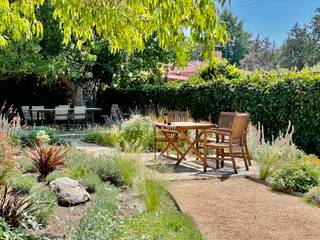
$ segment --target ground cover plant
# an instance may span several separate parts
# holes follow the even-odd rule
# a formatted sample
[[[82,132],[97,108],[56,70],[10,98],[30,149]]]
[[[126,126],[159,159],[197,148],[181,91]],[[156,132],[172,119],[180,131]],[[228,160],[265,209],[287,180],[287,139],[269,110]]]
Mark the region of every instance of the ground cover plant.
[[[56,129],[44,126],[39,126],[41,127],[33,127],[31,131],[28,134],[26,138],[28,144],[29,143],[34,144],[38,144],[43,142],[53,144],[65,144],[66,142],[63,138],[59,137],[56,131]]]
[[[153,148],[153,134],[152,121],[147,117],[135,114],[128,119],[124,121],[118,126],[112,125],[114,126],[103,128],[98,128],[87,132],[85,137],[85,141],[102,145],[112,147],[119,147],[124,148],[125,142],[135,144],[142,146],[144,150],[149,151]]]

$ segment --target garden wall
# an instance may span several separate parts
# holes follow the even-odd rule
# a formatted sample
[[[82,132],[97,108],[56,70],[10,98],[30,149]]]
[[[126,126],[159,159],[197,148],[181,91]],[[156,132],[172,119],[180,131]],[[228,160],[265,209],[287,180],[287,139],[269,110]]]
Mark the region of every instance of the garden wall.
[[[195,86],[188,85],[184,85],[178,88],[168,87],[158,87],[148,86],[139,88],[125,89],[108,89],[100,94],[98,101],[98,105],[104,108],[105,112],[110,111],[111,104],[119,104],[124,112],[137,108],[143,112],[153,109],[165,108],[169,110],[189,110],[194,119],[203,120],[211,118],[212,121],[216,121],[220,111],[238,111],[242,112],[246,111],[251,113],[251,119],[253,123],[261,122],[265,128],[266,136],[277,135],[280,130],[285,131],[290,119],[295,128],[294,142],[306,152],[320,154],[320,80],[290,79],[289,80],[252,82],[243,80],[239,81],[215,81],[208,83]]]

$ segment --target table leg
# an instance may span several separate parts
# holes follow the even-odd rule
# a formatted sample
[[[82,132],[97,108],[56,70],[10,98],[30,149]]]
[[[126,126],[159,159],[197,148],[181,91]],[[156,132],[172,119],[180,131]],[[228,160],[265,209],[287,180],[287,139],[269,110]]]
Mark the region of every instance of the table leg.
[[[180,131],[180,133],[185,139],[188,146],[186,150],[181,156],[178,160],[175,167],[177,168],[183,159],[184,159],[188,152],[189,152],[193,149],[195,153],[195,154],[200,160],[204,161],[203,157],[201,155],[198,150],[195,146],[195,145],[199,140],[203,134],[203,132],[200,132],[192,142],[190,139],[185,133],[184,131]]]
[[[91,111],[91,124],[93,130],[94,124],[94,111]]]
[[[44,126],[44,114],[46,113],[42,112],[41,113],[41,125]]]

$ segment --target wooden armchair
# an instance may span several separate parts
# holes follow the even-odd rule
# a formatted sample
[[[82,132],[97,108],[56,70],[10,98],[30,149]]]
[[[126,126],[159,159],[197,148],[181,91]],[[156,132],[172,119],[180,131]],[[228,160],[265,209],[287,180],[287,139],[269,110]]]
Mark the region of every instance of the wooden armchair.
[[[206,162],[209,159],[214,160],[218,162],[221,161],[223,167],[225,159],[226,160],[232,161],[233,168],[235,173],[238,173],[235,160],[235,156],[243,159],[247,171],[248,169],[248,161],[246,151],[244,144],[244,137],[249,121],[250,115],[246,113],[236,113],[233,120],[231,128],[225,128],[221,129],[217,128],[206,132],[206,136],[211,134],[215,135],[215,141],[211,141],[207,139],[207,137],[204,138],[204,158]],[[214,155],[209,155],[209,152],[212,150],[216,151]],[[235,149],[236,147],[240,148],[240,152],[236,152]],[[228,152],[225,151],[227,148]]]

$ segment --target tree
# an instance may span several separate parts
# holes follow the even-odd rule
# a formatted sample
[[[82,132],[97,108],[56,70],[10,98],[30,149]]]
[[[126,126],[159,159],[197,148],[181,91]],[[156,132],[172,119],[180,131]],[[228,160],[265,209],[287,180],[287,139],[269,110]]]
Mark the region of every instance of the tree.
[[[160,47],[166,50],[173,48],[175,49],[180,63],[186,62],[186,45],[190,44],[199,43],[204,45],[202,53],[206,58],[213,57],[216,44],[224,44],[228,38],[223,25],[217,15],[217,11],[215,1],[209,0],[201,0],[197,1],[191,0],[146,0],[142,1],[136,0],[131,1],[127,0],[122,1],[106,0],[79,0],[75,1],[57,0],[49,0],[54,8],[53,17],[59,21],[60,30],[63,32],[63,44],[69,44],[74,38],[79,48],[89,41],[94,39],[98,36],[106,40],[113,52],[123,49],[130,53],[144,49],[146,40],[155,35],[157,36]],[[2,0],[0,4],[0,15],[5,21],[0,21],[0,44],[3,45],[7,44],[8,40],[16,40],[25,37],[29,38],[33,35],[38,35],[42,33],[42,26],[40,22],[36,20],[35,10],[44,4],[44,0],[34,0],[30,1],[16,0]],[[216,0],[223,5],[224,0]]]
[[[259,35],[258,35],[255,40],[254,40],[250,43],[250,47],[249,52],[246,56],[241,62],[241,68],[245,69],[246,70],[252,71],[256,69],[261,69],[270,70],[276,67],[277,65],[276,63],[278,51],[277,51],[275,43],[270,41],[268,37],[261,40]]]
[[[223,58],[226,58],[231,64],[235,64],[239,67],[241,61],[249,51],[250,39],[250,33],[244,30],[243,22],[239,21],[238,17],[233,15],[230,11],[226,10],[224,10],[221,15],[221,19],[225,22],[227,31],[228,31],[229,35],[229,40],[227,44],[222,50],[222,54]]]
[[[313,39],[312,35],[309,31],[307,25],[301,27],[296,23],[292,29],[291,29],[288,37],[283,44],[281,48],[280,61],[280,65],[285,68],[290,68],[295,67],[300,70],[305,67],[315,65],[317,61],[317,47],[315,39]]]

